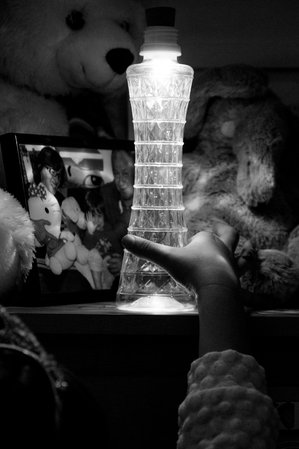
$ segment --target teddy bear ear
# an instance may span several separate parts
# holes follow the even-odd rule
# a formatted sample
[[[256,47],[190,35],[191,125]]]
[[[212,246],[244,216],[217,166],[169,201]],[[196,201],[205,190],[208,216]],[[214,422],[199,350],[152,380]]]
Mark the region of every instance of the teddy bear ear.
[[[264,153],[265,157],[262,157],[255,151],[253,142],[248,141],[237,149],[238,153],[238,165],[236,185],[238,195],[241,197],[248,207],[256,207],[262,204],[267,204],[271,199],[273,195],[275,187],[275,173],[273,161],[271,155],[265,151]]]
[[[204,123],[206,112],[208,105],[210,99],[206,97],[200,95],[199,91],[197,91],[195,86],[191,91],[190,99],[188,107],[187,112],[186,122],[184,130],[184,138],[188,140],[197,138],[199,134]]]
[[[204,69],[196,69],[194,73],[194,79],[192,85],[189,104],[188,106],[186,123],[184,131],[184,137],[188,140],[196,138],[199,134],[206,118],[206,112],[212,99],[216,97],[230,99],[230,98],[245,99],[264,97],[267,93],[269,89],[268,84],[268,78],[265,72],[258,68],[244,64],[232,64],[220,67]]]
[[[234,137],[233,148],[238,161],[237,177],[236,186],[238,194],[249,207],[256,207],[263,204],[267,204],[273,197],[277,181],[277,168],[286,144],[285,126],[278,116],[270,112],[266,105],[264,109],[260,106],[258,111],[248,111],[249,115],[242,120],[238,125]]]

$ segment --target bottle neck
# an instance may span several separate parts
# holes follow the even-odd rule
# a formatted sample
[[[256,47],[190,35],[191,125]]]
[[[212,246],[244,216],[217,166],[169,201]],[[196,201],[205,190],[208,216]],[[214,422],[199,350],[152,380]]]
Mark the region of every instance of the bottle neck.
[[[178,33],[176,29],[172,27],[160,26],[153,26],[146,28],[144,36],[144,42],[142,46],[140,51],[140,55],[143,56],[144,60],[155,59],[167,59],[177,61],[177,57],[181,55],[181,49],[177,42]]]
[[[143,62],[146,62],[154,60],[162,63],[166,61],[173,62],[177,62],[177,59],[179,55],[177,52],[172,52],[160,50],[158,51],[145,51],[141,54],[139,55],[143,56]]]

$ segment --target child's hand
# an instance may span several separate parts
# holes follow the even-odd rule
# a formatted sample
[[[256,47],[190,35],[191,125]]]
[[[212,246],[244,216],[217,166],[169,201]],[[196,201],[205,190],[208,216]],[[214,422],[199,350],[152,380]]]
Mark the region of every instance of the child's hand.
[[[228,225],[221,222],[217,222],[214,227],[214,233],[203,231],[195,235],[187,246],[181,248],[171,247],[148,241],[138,237],[130,235],[126,235],[122,241],[125,248],[138,256],[151,261],[159,265],[165,269],[179,282],[189,288],[195,289],[197,292],[203,288],[213,285],[234,289],[239,286],[239,281],[237,273],[237,268],[233,257],[233,253],[238,242],[238,235],[236,231]]]
[[[91,236],[92,235],[93,235],[96,229],[97,225],[94,219],[93,214],[89,211],[88,211],[85,218],[86,220],[86,224],[87,230]]]
[[[122,261],[122,257],[121,254],[117,253],[113,253],[109,258],[107,262],[109,271],[115,276],[119,275],[120,273]]]

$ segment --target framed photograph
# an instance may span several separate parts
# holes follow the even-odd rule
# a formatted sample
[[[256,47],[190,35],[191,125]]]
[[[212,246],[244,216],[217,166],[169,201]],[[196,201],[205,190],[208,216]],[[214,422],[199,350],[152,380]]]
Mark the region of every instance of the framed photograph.
[[[16,300],[23,305],[61,304],[106,301],[114,299],[117,290],[122,256],[121,238],[126,233],[131,210],[124,211],[121,192],[118,184],[128,182],[127,190],[133,198],[134,154],[134,142],[130,140],[118,140],[98,139],[87,145],[66,137],[19,134],[5,134],[0,137],[1,152],[0,157],[0,186],[15,196],[28,212],[35,228],[35,258],[34,265],[24,286],[24,290]]]

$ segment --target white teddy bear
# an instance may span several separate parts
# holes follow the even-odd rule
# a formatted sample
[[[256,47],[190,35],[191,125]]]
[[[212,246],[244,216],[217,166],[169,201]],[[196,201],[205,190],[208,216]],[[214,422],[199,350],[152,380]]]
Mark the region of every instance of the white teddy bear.
[[[110,0],[106,3],[102,0],[1,0],[0,5],[0,134],[10,132],[61,135],[70,135],[69,122],[71,111],[68,106],[73,99],[92,92],[88,99],[96,98],[92,108],[100,108],[93,114],[98,117],[101,109],[108,111],[109,125],[119,135],[124,132],[126,117],[125,110],[117,107],[117,99],[123,98],[126,67],[136,60],[144,26],[143,10],[136,0]],[[101,127],[101,124],[94,123],[91,127]],[[91,108],[89,100],[87,114]]]
[[[36,247],[40,247],[44,246],[46,249],[45,262],[52,272],[57,275],[61,274],[63,270],[69,269],[77,258],[77,249],[74,240],[74,235],[70,232],[61,233],[61,218],[62,214],[60,206],[54,195],[46,189],[44,185],[40,183],[39,185],[31,184],[28,190],[29,197],[28,202],[29,214],[35,229],[35,241]]]

